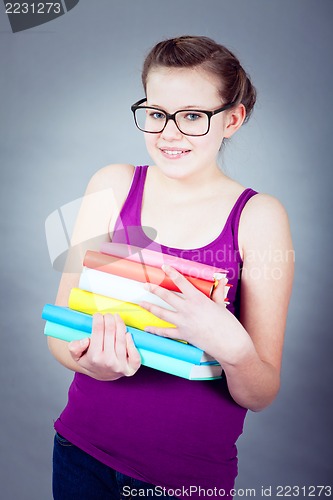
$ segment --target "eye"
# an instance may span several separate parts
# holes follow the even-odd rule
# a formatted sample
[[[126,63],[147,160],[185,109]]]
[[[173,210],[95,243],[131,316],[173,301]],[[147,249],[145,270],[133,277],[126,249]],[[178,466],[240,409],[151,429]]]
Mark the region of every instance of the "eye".
[[[153,119],[156,120],[161,120],[165,119],[165,115],[161,112],[152,110],[148,112],[148,116]]]
[[[200,119],[201,117],[202,119],[202,114],[198,113],[190,112],[191,113],[187,113],[185,117],[188,121],[196,121]]]

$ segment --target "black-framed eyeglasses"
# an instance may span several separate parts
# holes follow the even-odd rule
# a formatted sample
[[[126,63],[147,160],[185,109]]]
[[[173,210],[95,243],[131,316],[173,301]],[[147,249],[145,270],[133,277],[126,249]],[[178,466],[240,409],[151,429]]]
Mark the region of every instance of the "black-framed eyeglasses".
[[[211,117],[232,107],[236,103],[230,103],[213,111],[209,111],[193,109],[189,109],[179,110],[172,114],[167,113],[166,111],[160,108],[141,105],[147,101],[145,97],[131,106],[134,117],[135,123],[139,130],[148,133],[153,133],[157,134],[162,132],[165,128],[169,120],[173,120],[181,134],[189,136],[201,136],[206,135],[209,131]]]

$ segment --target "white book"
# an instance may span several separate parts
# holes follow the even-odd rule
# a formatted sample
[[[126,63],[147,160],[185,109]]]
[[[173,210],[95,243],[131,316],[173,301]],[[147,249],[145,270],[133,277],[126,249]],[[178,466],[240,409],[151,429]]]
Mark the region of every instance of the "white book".
[[[143,301],[151,303],[170,310],[174,310],[170,305],[159,297],[145,289],[145,283],[133,280],[94,269],[84,267],[81,273],[79,284],[79,288],[87,291],[131,303],[138,304]]]

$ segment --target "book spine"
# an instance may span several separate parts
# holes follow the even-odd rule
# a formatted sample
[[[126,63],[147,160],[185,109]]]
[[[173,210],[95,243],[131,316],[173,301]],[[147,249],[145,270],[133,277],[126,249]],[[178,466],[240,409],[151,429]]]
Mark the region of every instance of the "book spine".
[[[180,272],[185,276],[197,278],[213,282],[215,274],[219,274],[226,278],[227,271],[221,268],[211,266],[198,262],[163,253],[144,248],[137,247],[119,243],[107,242],[103,242],[100,248],[101,253],[105,253],[106,254],[151,266],[160,268],[165,264],[169,265]]]
[[[147,282],[158,285],[167,289],[178,292],[180,291],[170,278],[166,275],[162,269],[136,262],[125,259],[120,259],[116,257],[98,252],[88,250],[85,255],[83,263],[84,266],[117,275],[143,282]],[[198,278],[186,277],[194,286],[207,296],[210,298],[216,282],[204,280]]]
[[[42,319],[58,324],[73,328],[90,334],[92,330],[92,316],[84,313],[72,310],[66,307],[59,306],[50,304],[46,304],[43,309],[42,314]]]
[[[90,336],[91,334],[84,331],[80,330],[67,326],[47,320],[45,324],[44,331],[44,335],[48,336],[69,342],[82,339]]]
[[[84,267],[80,275],[79,288],[90,292],[114,298],[118,300],[129,302],[139,305],[139,303],[145,301],[170,310],[174,310],[169,304],[154,294],[144,289],[144,283],[120,276],[115,275],[86,267]]]
[[[166,373],[188,379],[190,378],[191,364],[181,360],[171,359],[167,356],[160,354],[155,353],[144,349],[140,349],[141,362],[144,366],[162,371]]]
[[[158,353],[151,351],[137,345],[137,348],[140,354],[142,365],[177,376],[188,379],[191,379],[191,372],[194,367],[198,367],[198,365],[163,354]],[[90,335],[85,332],[59,324],[50,321],[46,321],[44,332],[45,336],[51,336],[66,341],[79,340],[83,338],[90,337]],[[196,375],[195,380],[209,380],[221,377],[214,375],[215,365],[212,365],[212,368],[205,366],[208,370],[208,376],[206,368],[204,376]],[[211,368],[211,375],[209,375],[209,371]]]
[[[210,380],[221,378],[221,375],[216,375],[216,367],[220,373],[223,369],[214,365],[208,366],[204,366],[205,370],[202,377],[197,373],[194,379],[192,376],[192,371],[193,367],[199,368],[200,366],[192,364],[182,360],[171,358],[162,354],[155,353],[144,349],[139,349],[142,364],[147,367],[155,369],[180,377],[190,380]]]
[[[148,326],[167,328],[174,328],[174,325],[161,319],[139,306],[128,302],[124,302],[113,298],[85,291],[78,288],[72,288],[68,302],[69,307],[72,309],[89,314],[93,314],[98,312],[103,313],[107,313],[118,314],[123,320],[126,325],[143,330]]]
[[[160,337],[128,326],[127,329],[131,334],[134,342],[137,348],[148,350],[194,364],[200,364],[203,358],[203,351],[195,347],[188,344],[183,344],[171,339]],[[46,322],[44,331],[45,335],[61,339],[69,342],[73,340],[79,340],[86,337],[90,337],[92,329],[92,317],[90,317],[90,329],[84,331],[75,326],[75,317],[70,319],[70,315],[67,316],[60,311],[58,316],[54,311],[51,315],[47,309],[43,316]],[[71,310],[72,316],[81,314]],[[80,318],[77,324],[82,324]]]

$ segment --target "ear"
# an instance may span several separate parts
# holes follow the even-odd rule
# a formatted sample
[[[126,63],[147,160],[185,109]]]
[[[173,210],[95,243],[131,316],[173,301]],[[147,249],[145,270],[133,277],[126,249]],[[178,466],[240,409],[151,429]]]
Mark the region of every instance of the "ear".
[[[246,112],[244,104],[240,104],[230,110],[227,115],[225,128],[224,133],[224,138],[229,138],[240,128],[244,121],[246,116]]]

